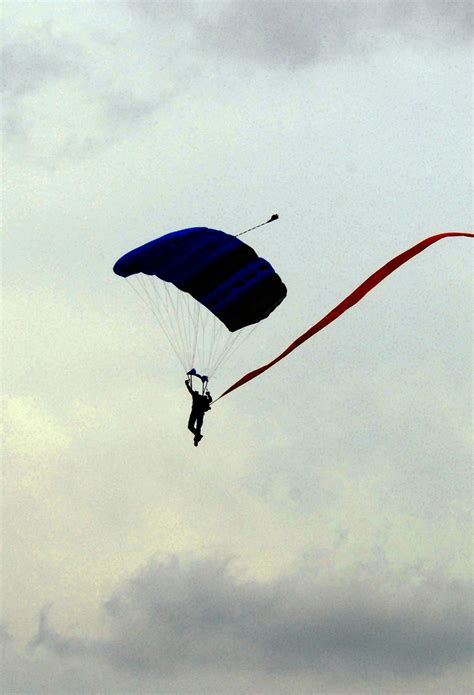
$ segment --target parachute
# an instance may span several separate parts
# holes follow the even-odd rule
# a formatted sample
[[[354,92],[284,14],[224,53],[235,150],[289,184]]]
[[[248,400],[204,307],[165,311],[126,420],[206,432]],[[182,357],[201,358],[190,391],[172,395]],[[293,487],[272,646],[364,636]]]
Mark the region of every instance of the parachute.
[[[287,289],[279,276],[268,261],[258,256],[252,248],[236,237],[219,230],[202,227],[194,227],[168,233],[127,253],[116,262],[113,269],[117,275],[137,281],[133,288],[154,314],[186,373],[196,364],[210,378],[257,324],[268,317],[286,297]],[[275,214],[269,221],[278,218]]]

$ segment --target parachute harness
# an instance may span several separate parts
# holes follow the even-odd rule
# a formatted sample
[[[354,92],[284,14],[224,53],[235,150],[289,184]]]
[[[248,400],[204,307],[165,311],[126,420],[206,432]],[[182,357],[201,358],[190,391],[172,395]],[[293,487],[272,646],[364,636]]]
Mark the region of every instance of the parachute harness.
[[[193,388],[193,384],[192,377],[195,376],[199,378],[201,380],[202,384],[202,395],[206,395],[205,394],[207,390],[209,380],[208,376],[198,374],[194,368],[191,369],[191,370],[187,372],[187,374],[190,384],[191,388]]]

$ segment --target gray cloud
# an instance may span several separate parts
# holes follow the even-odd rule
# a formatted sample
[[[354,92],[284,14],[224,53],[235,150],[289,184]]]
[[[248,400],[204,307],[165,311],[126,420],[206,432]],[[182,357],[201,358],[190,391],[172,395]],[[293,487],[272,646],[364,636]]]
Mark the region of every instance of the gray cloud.
[[[181,23],[185,24],[194,19],[198,16],[197,5],[193,0],[176,0],[172,1],[166,0],[160,0],[160,2],[150,2],[147,0],[129,0],[128,4],[131,10],[141,15],[147,20],[149,19],[160,22],[165,30],[169,29],[169,23]]]
[[[2,646],[7,644],[7,643],[11,642],[12,638],[9,632],[7,627],[4,623],[0,623],[0,643]]]
[[[467,39],[472,33],[472,7],[470,3],[426,2],[388,2],[371,3],[347,1],[336,2],[330,1],[289,3],[280,1],[260,3],[239,0],[228,5],[209,34],[213,43],[223,49],[270,64],[284,64],[297,67],[337,58],[341,55],[365,53],[377,49],[387,35],[394,34],[405,37],[412,41],[435,40],[439,34],[450,37],[450,42]]]
[[[163,102],[173,98],[173,89],[159,89],[147,94],[142,94],[142,89],[135,84],[136,78],[133,68],[125,69],[127,49],[99,35],[91,34],[82,47],[72,40],[57,41],[52,37],[50,26],[46,25],[37,31],[34,41],[26,36],[4,47],[1,56],[3,66],[1,88],[5,98],[5,109],[3,117],[3,130],[7,144],[22,145],[25,153],[36,153],[37,160],[50,164],[55,160],[87,157],[128,134],[129,130],[151,116]],[[45,134],[42,153],[38,153],[35,139],[39,131]],[[55,99],[46,103],[43,95],[49,89]],[[75,116],[78,110],[82,113],[80,129]],[[116,74],[113,69],[118,59],[123,60]]]
[[[301,67],[334,57],[341,52],[345,53],[354,47],[363,26],[363,17],[357,4],[350,2],[335,3],[329,2],[300,2],[296,3],[278,2],[253,3],[246,0],[240,0],[226,5],[217,18],[199,29],[199,41],[202,46],[207,37],[209,47],[216,49],[224,55],[236,55],[247,60],[252,60],[273,66],[284,65],[291,67]]]
[[[472,37],[473,15],[471,2],[438,0],[382,0],[376,3],[347,0],[320,0],[316,2],[305,0],[293,3],[282,0],[255,3],[251,0],[235,0],[212,5],[212,11],[198,13],[198,3],[180,3],[171,10],[167,3],[134,2],[129,5],[139,16],[155,23],[157,27],[166,28],[172,23],[189,25],[196,49],[225,61],[237,58],[243,61],[250,61],[270,67],[299,68],[349,55],[355,56],[377,50],[384,41],[392,35],[412,43],[429,42],[446,46],[445,39],[449,38],[449,47],[467,41]]]
[[[27,144],[32,125],[31,106],[25,103],[25,98],[38,92],[44,87],[59,80],[72,78],[77,72],[80,64],[80,51],[75,45],[52,42],[48,29],[44,34],[40,34],[40,38],[35,44],[28,40],[11,43],[4,46],[0,54],[2,65],[1,92],[5,97],[5,107],[2,119],[2,127],[6,142],[14,144]]]
[[[450,35],[451,41],[458,42],[472,41],[474,26],[474,10],[471,2],[463,0],[426,0],[421,4],[423,9],[427,14],[437,25],[441,32]]]
[[[440,578],[417,575],[394,578],[387,569],[366,567],[350,578],[329,580],[302,572],[270,582],[239,581],[231,574],[229,561],[210,559],[183,563],[176,557],[166,562],[152,562],[121,585],[103,606],[111,634],[108,640],[90,641],[67,637],[56,632],[49,623],[46,609],[41,615],[38,633],[32,644],[44,647],[62,657],[87,655],[135,673],[154,673],[164,676],[197,668],[218,671],[234,668],[286,674],[296,672],[352,671],[356,677],[378,677],[382,674],[405,678],[441,674],[446,670],[468,663],[472,650],[470,589],[465,585]]]
[[[135,124],[153,113],[157,108],[159,104],[153,100],[133,98],[130,94],[114,92],[104,96],[104,105],[106,114],[111,121],[120,122],[123,124]],[[159,103],[164,103],[162,98]]]
[[[41,87],[44,83],[72,75],[75,69],[77,54],[70,45],[53,48],[45,48],[40,45],[33,45],[29,43],[13,43],[5,46],[0,53],[0,58],[2,62],[2,91],[9,97],[16,97],[23,96]]]

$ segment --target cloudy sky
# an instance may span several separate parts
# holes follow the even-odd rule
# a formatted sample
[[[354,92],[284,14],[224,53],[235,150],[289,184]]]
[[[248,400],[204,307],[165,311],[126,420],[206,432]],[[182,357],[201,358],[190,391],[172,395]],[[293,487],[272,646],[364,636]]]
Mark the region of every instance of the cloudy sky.
[[[189,226],[210,226],[235,234],[279,212],[280,220],[245,237],[277,270],[288,286],[288,298],[216,375],[210,389],[215,396],[246,372],[270,360],[388,259],[432,233],[472,229],[472,12],[468,1],[425,0],[362,2],[332,1],[18,2],[3,3],[3,320],[4,454],[2,624],[5,693],[327,694],[382,693],[420,695],[471,692],[472,458],[472,240],[444,239],[399,270],[350,312],[265,374],[215,404],[205,421],[204,439],[196,450],[186,429],[189,406],[183,371],[156,324],[111,266],[124,252],[161,234]]]

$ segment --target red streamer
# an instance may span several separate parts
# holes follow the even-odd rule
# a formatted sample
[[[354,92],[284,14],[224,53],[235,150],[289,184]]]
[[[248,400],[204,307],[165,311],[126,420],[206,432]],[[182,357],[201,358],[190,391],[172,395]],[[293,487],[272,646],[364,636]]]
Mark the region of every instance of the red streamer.
[[[285,357],[307,340],[326,327],[359,301],[387,277],[402,265],[442,238],[462,236],[474,238],[474,234],[466,232],[445,232],[426,238],[389,261],[368,278],[324,317],[295,340],[279,355],[268,363],[246,374],[220,395],[216,401],[263,373]]]

